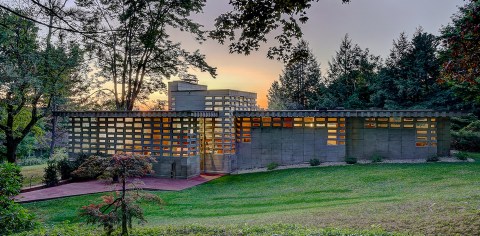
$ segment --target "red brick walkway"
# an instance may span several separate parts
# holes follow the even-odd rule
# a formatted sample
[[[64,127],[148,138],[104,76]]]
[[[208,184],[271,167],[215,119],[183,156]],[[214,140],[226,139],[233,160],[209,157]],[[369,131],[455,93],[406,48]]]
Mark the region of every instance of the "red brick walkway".
[[[59,198],[63,197],[81,195],[118,190],[122,187],[120,185],[110,184],[97,180],[90,181],[70,183],[48,188],[22,193],[15,198],[17,202],[29,202],[36,201]],[[169,179],[146,177],[139,180],[145,184],[136,186],[148,190],[158,190],[177,191],[189,188],[209,181],[220,177],[223,175],[201,175],[197,177],[189,179]]]

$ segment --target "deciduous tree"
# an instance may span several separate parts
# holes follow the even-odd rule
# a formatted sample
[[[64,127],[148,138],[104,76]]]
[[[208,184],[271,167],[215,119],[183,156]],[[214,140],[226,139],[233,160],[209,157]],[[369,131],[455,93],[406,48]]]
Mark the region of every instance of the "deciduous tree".
[[[102,166],[104,167],[100,178],[110,180],[115,177],[118,177],[121,186],[121,190],[111,195],[106,195],[102,197],[102,203],[98,204],[92,204],[83,207],[80,214],[88,219],[86,223],[103,225],[108,235],[112,233],[116,225],[121,225],[121,235],[128,235],[128,226],[132,227],[132,219],[136,218],[142,221],[145,221],[142,210],[136,202],[140,200],[147,200],[162,204],[163,202],[158,196],[141,192],[139,186],[130,178],[141,177],[153,172],[152,167],[152,162],[156,162],[154,158],[149,156],[133,154],[117,154],[110,157],[97,157]],[[127,190],[128,184],[132,185],[132,191]]]
[[[216,69],[207,64],[205,57],[199,51],[189,52],[183,48],[178,39],[170,38],[172,31],[185,32],[189,33],[199,42],[203,42],[206,37],[201,25],[190,19],[190,15],[201,12],[206,0],[168,0],[162,1],[146,0],[136,1],[116,0],[110,1],[78,0],[77,4],[81,11],[76,17],[83,23],[83,31],[90,32],[105,32],[96,34],[84,34],[88,49],[96,56],[95,64],[99,71],[94,75],[103,80],[107,84],[102,91],[113,101],[117,110],[133,110],[136,102],[147,99],[151,93],[165,90],[166,86],[163,80],[176,76],[188,81],[195,81],[196,77],[188,70],[194,68],[204,72],[208,72],[211,76],[216,77]]]
[[[72,78],[82,58],[81,50],[76,44],[60,40],[53,44],[48,40],[41,44],[42,40],[38,35],[38,28],[31,22],[9,13],[0,10],[0,131],[6,136],[3,144],[6,148],[4,155],[9,162],[16,162],[16,151],[19,144],[34,128],[37,123],[50,112],[56,98],[64,97],[73,89],[79,80]],[[51,37],[50,32],[46,37]]]
[[[467,102],[474,102],[477,106],[480,105],[480,1],[476,0],[470,0],[467,4],[459,9],[458,13],[452,17],[452,22],[441,30],[441,45],[444,47],[441,54],[444,61],[442,67],[441,75],[443,81],[451,85],[459,96]]]

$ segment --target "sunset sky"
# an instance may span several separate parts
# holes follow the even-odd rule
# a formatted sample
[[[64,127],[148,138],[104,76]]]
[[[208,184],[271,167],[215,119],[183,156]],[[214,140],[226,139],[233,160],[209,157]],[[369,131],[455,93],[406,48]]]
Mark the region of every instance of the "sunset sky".
[[[354,0],[349,4],[341,4],[341,0],[321,0],[312,6],[308,11],[309,20],[307,24],[303,25],[304,39],[309,42],[311,48],[321,66],[322,73],[325,74],[328,67],[328,62],[338,49],[342,38],[348,33],[353,42],[364,48],[369,48],[371,53],[386,58],[392,45],[393,40],[397,38],[401,32],[406,32],[410,37],[419,26],[423,27],[425,31],[437,35],[441,26],[449,23],[452,16],[465,1],[461,0]],[[219,89],[226,88],[257,92],[259,107],[267,107],[267,101],[266,94],[272,82],[277,79],[282,72],[283,66],[282,62],[266,59],[267,43],[261,50],[248,56],[229,54],[227,46],[219,44],[210,40],[201,45],[197,44],[190,35],[172,35],[172,39],[181,41],[186,49],[192,50],[199,49],[206,57],[209,64],[218,68],[218,75],[215,79],[204,73],[198,73],[200,79],[199,83],[208,85],[209,89]],[[195,20],[204,25],[206,29],[212,29],[215,17],[229,9],[228,0],[209,0],[203,14],[192,16]],[[165,96],[156,94],[152,98]]]

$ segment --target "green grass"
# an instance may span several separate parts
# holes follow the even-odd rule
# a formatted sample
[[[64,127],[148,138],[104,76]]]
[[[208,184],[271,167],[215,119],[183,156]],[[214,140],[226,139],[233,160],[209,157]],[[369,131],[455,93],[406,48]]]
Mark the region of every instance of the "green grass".
[[[431,234],[454,234],[471,235],[480,232],[480,154],[471,154],[477,162],[408,164],[357,165],[281,170],[268,172],[226,176],[187,190],[176,192],[155,192],[167,202],[165,206],[143,204],[148,225],[169,224],[182,225],[195,223],[206,225],[229,225],[285,223],[321,227],[331,227],[365,229],[377,227],[396,232]],[[82,196],[25,204],[26,207],[37,214],[44,223],[57,224],[63,221],[82,222],[77,215],[80,207],[99,200],[100,194]]]
[[[22,166],[21,169],[21,174],[23,175],[24,179],[23,183],[23,187],[27,187],[42,184],[43,181],[44,169],[46,167],[46,163],[41,165],[27,166]]]

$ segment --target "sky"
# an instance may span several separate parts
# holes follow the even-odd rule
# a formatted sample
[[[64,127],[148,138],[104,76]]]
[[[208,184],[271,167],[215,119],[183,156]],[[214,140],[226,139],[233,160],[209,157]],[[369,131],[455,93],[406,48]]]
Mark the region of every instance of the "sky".
[[[397,38],[401,32],[405,32],[410,37],[418,27],[423,27],[424,31],[439,36],[439,29],[451,21],[451,16],[458,11],[458,7],[466,3],[462,0],[353,0],[348,4],[342,4],[340,0],[322,0],[318,2],[314,2],[308,12],[309,21],[302,26],[304,37],[321,66],[322,73],[326,73],[329,61],[338,49],[341,41],[346,33],[357,44],[362,48],[368,48],[372,54],[386,58],[392,46],[393,40]],[[277,80],[283,69],[283,63],[275,60],[266,59],[266,53],[270,42],[262,46],[261,50],[247,56],[229,53],[227,45],[221,45],[212,40],[207,41],[200,45],[194,41],[193,36],[186,35],[173,35],[172,39],[178,40],[187,49],[192,50],[199,49],[201,53],[205,54],[208,64],[217,67],[218,76],[214,78],[207,74],[198,72],[199,83],[208,85],[208,89],[234,89],[238,90],[256,92],[259,107],[267,108],[267,93],[273,81]],[[191,16],[198,22],[204,25],[207,30],[213,28],[214,20],[219,14],[228,11],[230,7],[227,0],[208,0],[202,14]]]

